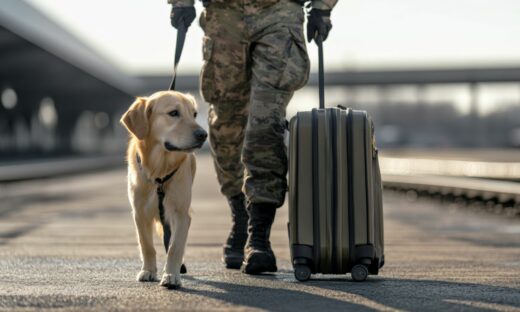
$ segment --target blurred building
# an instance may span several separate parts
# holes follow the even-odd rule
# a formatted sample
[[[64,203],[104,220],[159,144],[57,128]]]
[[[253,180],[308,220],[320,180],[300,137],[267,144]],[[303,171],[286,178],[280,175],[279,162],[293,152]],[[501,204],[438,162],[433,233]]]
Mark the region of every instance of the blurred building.
[[[3,0],[0,9],[0,160],[7,160],[62,155],[108,153],[120,151],[125,143],[124,134],[118,123],[121,114],[130,102],[135,91],[141,87],[139,81],[120,71],[71,34],[24,1],[20,0]]]

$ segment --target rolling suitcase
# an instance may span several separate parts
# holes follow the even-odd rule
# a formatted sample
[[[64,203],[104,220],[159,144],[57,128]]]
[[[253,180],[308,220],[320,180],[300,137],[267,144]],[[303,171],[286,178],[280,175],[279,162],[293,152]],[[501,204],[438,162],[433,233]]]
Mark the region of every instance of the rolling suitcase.
[[[300,281],[308,280],[312,273],[337,274],[351,273],[353,280],[358,281],[365,280],[369,274],[377,274],[384,263],[384,253],[382,195],[381,176],[378,161],[378,153],[375,145],[373,124],[366,112],[341,108],[324,108],[323,50],[319,42],[319,74],[320,108],[298,113],[291,120],[289,126],[290,139],[289,148],[290,165],[289,170],[289,238],[291,250],[291,258],[296,279]]]

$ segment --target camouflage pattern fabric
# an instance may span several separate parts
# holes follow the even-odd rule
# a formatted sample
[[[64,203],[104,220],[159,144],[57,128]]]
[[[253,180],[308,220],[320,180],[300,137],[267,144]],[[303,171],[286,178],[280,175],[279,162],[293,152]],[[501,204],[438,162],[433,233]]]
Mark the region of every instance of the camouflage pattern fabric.
[[[312,1],[312,7],[317,9],[326,10],[332,10],[336,4],[338,0],[322,0],[318,1]]]
[[[250,203],[282,205],[284,201],[286,190],[287,157],[284,142],[286,107],[295,91],[306,84],[309,74],[309,61],[302,29],[304,18],[302,7],[291,1],[273,1],[275,3],[265,8],[257,4],[264,1],[250,1],[256,4],[249,6],[234,6],[239,1],[214,2],[201,14],[200,23],[205,32],[203,47],[204,63],[201,74],[201,92],[210,106],[209,116],[210,136],[210,144],[222,193],[229,198],[243,191]]]
[[[240,5],[241,7],[246,6],[253,6],[260,7],[264,8],[274,4],[280,1],[290,1],[288,0],[211,0],[211,3],[221,3],[219,4],[227,3],[231,3],[236,5]],[[312,0],[312,7],[315,8],[325,10],[330,10],[334,7],[338,0]],[[194,6],[194,0],[168,0],[168,3],[172,4],[179,7],[182,6]]]

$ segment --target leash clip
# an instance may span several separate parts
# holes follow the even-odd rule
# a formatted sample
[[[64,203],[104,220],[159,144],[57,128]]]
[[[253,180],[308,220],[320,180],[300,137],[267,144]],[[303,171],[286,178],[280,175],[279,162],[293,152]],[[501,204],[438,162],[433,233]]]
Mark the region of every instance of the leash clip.
[[[157,181],[155,181],[157,185],[157,194],[161,196],[161,195],[164,196],[165,194],[163,184],[163,182],[158,179],[155,180]]]

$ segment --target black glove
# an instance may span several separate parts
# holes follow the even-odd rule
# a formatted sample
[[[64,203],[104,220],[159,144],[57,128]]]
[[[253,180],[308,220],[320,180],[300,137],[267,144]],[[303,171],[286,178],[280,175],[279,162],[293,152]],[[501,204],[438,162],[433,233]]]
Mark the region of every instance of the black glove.
[[[318,35],[321,37],[323,42],[328,38],[328,34],[332,27],[330,16],[331,10],[322,10],[313,8],[309,13],[307,17],[307,39],[310,43],[314,38],[315,42]]]
[[[171,23],[174,28],[178,29],[180,25],[184,25],[187,30],[191,24],[194,20],[196,16],[196,12],[194,6],[188,6],[186,7],[172,7],[171,16]]]

